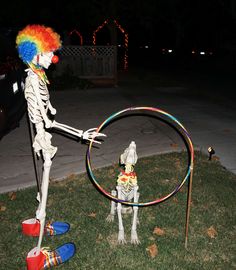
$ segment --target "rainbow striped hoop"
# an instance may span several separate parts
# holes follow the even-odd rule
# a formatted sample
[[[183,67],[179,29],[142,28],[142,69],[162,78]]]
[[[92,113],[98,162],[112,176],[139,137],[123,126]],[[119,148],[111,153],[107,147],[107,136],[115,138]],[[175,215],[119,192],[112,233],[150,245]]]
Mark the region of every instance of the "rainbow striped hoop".
[[[91,163],[91,151],[93,144],[93,139],[89,144],[86,155],[86,163],[89,175],[93,183],[98,190],[104,195],[110,199],[116,202],[131,206],[148,206],[160,203],[166,200],[177,193],[182,187],[189,177],[192,183],[191,176],[193,170],[194,154],[194,150],[192,142],[188,132],[185,128],[175,117],[164,111],[160,109],[152,107],[130,107],[118,112],[113,114],[100,124],[100,125],[95,132],[99,132],[112,121],[118,117],[123,116],[128,112],[135,112],[139,111],[140,112],[149,111],[164,115],[168,118],[171,122],[176,124],[184,139],[185,140],[187,149],[190,155],[189,162],[186,174],[182,181],[176,187],[173,191],[165,196],[149,202],[142,202],[136,203],[119,199],[113,196],[108,192],[102,188],[95,176],[92,170]],[[188,190],[191,191],[191,188]]]

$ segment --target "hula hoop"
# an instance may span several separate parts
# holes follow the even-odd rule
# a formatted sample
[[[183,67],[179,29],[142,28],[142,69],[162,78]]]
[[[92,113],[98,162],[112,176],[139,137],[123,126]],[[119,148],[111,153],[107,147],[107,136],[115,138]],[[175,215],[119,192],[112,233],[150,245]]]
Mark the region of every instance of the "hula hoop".
[[[166,200],[177,193],[181,188],[189,177],[193,169],[194,154],[194,150],[192,142],[188,132],[185,128],[175,117],[168,113],[160,109],[152,107],[130,107],[113,114],[109,117],[97,128],[96,132],[100,132],[102,128],[113,120],[117,117],[127,112],[134,111],[150,111],[158,113],[166,116],[180,127],[180,131],[187,143],[187,148],[190,154],[190,160],[188,168],[185,176],[182,181],[172,192],[165,196],[149,202],[141,202],[137,203],[119,199],[113,196],[108,192],[101,187],[97,180],[92,171],[91,162],[91,151],[93,144],[93,140],[91,140],[86,153],[86,163],[89,175],[92,179],[93,183],[99,191],[112,200],[126,205],[133,206],[148,206],[160,203]]]

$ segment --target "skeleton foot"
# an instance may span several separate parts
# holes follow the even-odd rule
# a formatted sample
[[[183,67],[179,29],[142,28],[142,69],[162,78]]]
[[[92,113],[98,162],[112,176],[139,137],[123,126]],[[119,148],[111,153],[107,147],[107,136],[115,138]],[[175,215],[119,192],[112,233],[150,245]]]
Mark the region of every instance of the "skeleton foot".
[[[126,244],[125,235],[124,234],[124,230],[119,230],[118,237],[118,244]]]
[[[109,214],[106,219],[107,222],[113,222],[114,220],[114,215],[113,214]]]
[[[137,231],[135,230],[131,230],[131,244],[135,244],[136,245],[140,244],[140,242],[138,238]]]

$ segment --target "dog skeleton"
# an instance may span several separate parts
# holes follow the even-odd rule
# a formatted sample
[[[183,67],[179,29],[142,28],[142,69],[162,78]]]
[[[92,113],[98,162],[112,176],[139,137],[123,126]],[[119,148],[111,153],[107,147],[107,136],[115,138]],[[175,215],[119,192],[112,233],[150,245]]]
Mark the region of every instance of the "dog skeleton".
[[[118,177],[117,182],[116,190],[112,190],[111,194],[119,199],[127,201],[132,201],[138,204],[139,196],[136,173],[134,171],[134,166],[136,163],[138,157],[136,151],[136,145],[134,141],[132,141],[129,146],[120,157],[120,164],[125,165],[125,171],[121,171]],[[131,232],[131,244],[139,244],[140,242],[138,238],[137,231],[137,224],[139,223],[137,215],[138,215],[138,206],[127,207],[118,202],[112,201],[111,204],[111,210],[106,220],[109,222],[113,222],[114,220],[115,212],[117,211],[119,226],[118,239],[118,243],[125,244],[126,242],[123,223],[122,214],[129,213],[133,212],[133,218]]]

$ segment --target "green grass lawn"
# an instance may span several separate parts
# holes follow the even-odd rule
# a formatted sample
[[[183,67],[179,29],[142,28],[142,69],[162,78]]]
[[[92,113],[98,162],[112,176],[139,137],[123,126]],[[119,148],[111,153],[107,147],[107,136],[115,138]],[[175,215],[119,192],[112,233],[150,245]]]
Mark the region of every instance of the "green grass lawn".
[[[124,225],[128,243],[124,245],[117,245],[118,222],[116,217],[114,223],[106,223],[106,218],[110,210],[110,201],[96,190],[86,174],[72,176],[68,179],[58,182],[51,182],[49,190],[47,214],[48,219],[66,221],[71,224],[71,229],[66,235],[43,238],[43,246],[48,246],[53,249],[66,242],[75,242],[77,249],[76,255],[68,262],[57,267],[57,269],[75,270],[80,269],[133,269],[137,270],[176,269],[222,269],[227,270],[236,269],[236,176],[223,168],[217,159],[209,161],[207,156],[197,151],[194,165],[192,199],[190,219],[188,250],[184,249],[186,199],[187,195],[187,183],[177,194],[161,204],[139,208],[139,220],[138,233],[141,244],[136,246],[130,244],[131,215],[124,215]],[[37,238],[27,237],[21,234],[21,221],[34,216],[37,207],[36,194],[36,187],[12,193],[0,195],[0,270],[7,270],[25,269],[25,260],[28,251],[37,244]],[[187,154],[183,153],[172,153],[139,159],[135,168],[140,189],[140,202],[154,200],[172,191],[185,174],[186,168]],[[119,169],[118,164],[110,167],[97,170],[94,172],[100,184],[108,190],[114,189]]]

